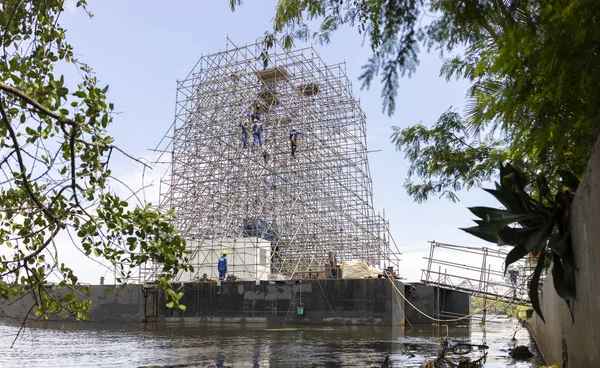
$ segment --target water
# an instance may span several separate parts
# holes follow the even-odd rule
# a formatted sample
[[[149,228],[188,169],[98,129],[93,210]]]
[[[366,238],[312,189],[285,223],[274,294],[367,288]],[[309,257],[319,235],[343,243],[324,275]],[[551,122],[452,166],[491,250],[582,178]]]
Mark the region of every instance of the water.
[[[86,324],[38,323],[28,327],[10,348],[20,326],[4,321],[0,323],[0,367],[155,367],[175,366],[180,367],[312,367],[379,367],[388,353],[394,367],[418,367],[427,358],[435,358],[439,345],[438,336],[448,335],[452,341],[469,341],[474,344],[485,344],[489,346],[486,368],[505,367],[538,367],[537,363],[516,363],[508,356],[508,348],[516,344],[530,346],[531,342],[527,331],[519,328],[514,320],[497,318],[482,327],[474,321],[469,327],[438,327],[426,325],[411,327],[329,326],[282,326],[274,327],[260,324],[207,326],[163,325],[148,327],[120,324]],[[473,351],[468,356],[479,358],[481,353]],[[516,343],[510,340],[516,330]]]

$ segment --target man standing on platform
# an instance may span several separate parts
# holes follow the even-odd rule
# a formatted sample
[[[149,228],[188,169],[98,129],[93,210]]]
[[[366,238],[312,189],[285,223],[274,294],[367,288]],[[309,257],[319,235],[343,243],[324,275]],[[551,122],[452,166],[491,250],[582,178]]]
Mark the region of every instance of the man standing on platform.
[[[241,123],[240,122],[240,126],[242,131],[242,144],[243,148],[246,148],[247,146],[250,130],[250,123],[248,119],[245,119],[245,121]]]
[[[253,146],[252,150],[254,150],[254,145],[255,147],[257,140],[261,149],[263,147],[262,136],[263,127],[261,122],[255,118],[253,126],[252,124],[253,140]]]
[[[227,260],[226,255],[227,257],[227,253],[226,251],[222,251],[222,255],[219,259],[218,264],[219,280],[224,280],[226,279],[227,269]]]
[[[294,157],[297,149],[298,143],[297,144],[298,135],[304,134],[301,132],[297,131],[296,127],[295,129],[294,127],[291,131],[289,136],[291,148],[291,156]]]
[[[261,54],[261,57],[263,61],[263,70],[266,70],[268,66],[269,56],[268,57],[268,52],[264,47]]]

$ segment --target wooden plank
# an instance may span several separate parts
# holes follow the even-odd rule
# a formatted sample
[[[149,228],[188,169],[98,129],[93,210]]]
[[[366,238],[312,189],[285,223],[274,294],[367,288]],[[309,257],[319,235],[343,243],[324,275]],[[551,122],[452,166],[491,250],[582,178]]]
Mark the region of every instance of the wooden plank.
[[[284,81],[289,81],[289,73],[282,67],[273,67],[275,68],[270,68],[263,70],[257,71],[256,74],[262,81],[268,84],[273,82]]]

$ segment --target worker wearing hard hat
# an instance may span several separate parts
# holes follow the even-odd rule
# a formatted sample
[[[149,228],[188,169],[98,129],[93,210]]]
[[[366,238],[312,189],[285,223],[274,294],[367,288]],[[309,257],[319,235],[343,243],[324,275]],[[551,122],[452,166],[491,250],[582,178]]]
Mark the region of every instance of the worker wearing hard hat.
[[[227,260],[226,255],[227,257],[227,253],[226,251],[222,251],[221,257],[220,257],[218,262],[219,280],[224,280],[226,279],[227,267]]]
[[[250,123],[249,119],[245,119],[245,121],[240,123],[241,130],[242,136],[242,143],[243,149],[247,147],[248,140],[250,132]]]
[[[264,47],[263,49],[260,56],[263,61],[263,70],[266,70],[268,66],[269,58],[268,52]]]
[[[255,146],[258,140],[258,142],[261,148],[263,147],[262,136],[263,127],[262,124],[259,120],[255,119],[253,125],[252,124],[253,140],[253,146]]]
[[[299,135],[303,134],[304,133],[300,132],[295,128],[294,127],[291,131],[289,136],[291,148],[291,153],[292,157],[295,157],[296,149],[297,151],[298,144],[297,140]]]

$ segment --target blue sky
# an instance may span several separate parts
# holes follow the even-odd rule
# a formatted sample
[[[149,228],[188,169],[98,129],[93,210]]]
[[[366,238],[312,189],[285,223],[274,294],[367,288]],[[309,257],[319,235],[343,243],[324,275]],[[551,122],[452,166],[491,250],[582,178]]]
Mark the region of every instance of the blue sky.
[[[68,38],[79,58],[92,66],[102,84],[110,84],[109,98],[122,113],[116,116],[109,132],[115,137],[117,145],[137,157],[152,157],[150,151],[166,133],[174,118],[176,80],[184,78],[202,55],[225,49],[227,35],[237,44],[253,43],[271,27],[276,0],[249,0],[232,14],[226,1],[179,1],[167,2],[132,0],[122,1],[104,1],[90,0],[89,9],[95,16],[91,21],[83,12],[69,5],[60,20],[67,29]],[[461,231],[459,227],[471,226],[471,216],[466,207],[474,205],[497,206],[490,196],[478,189],[460,193],[461,203],[452,203],[445,199],[434,198],[423,204],[414,203],[402,186],[406,177],[408,163],[390,142],[391,126],[396,125],[404,127],[420,122],[428,125],[434,123],[441,113],[451,107],[462,113],[467,83],[460,81],[447,82],[438,75],[442,61],[437,53],[421,53],[417,74],[401,79],[395,115],[389,117],[381,112],[380,86],[376,84],[369,90],[360,90],[359,75],[371,52],[369,45],[362,46],[362,37],[353,29],[341,29],[326,46],[313,45],[326,63],[347,62],[347,75],[354,85],[355,97],[360,100],[367,117],[368,150],[382,150],[369,155],[376,210],[383,210],[390,221],[391,232],[403,255],[399,272],[411,280],[419,279],[429,247],[428,240],[472,246],[484,245],[493,247]],[[139,164],[121,157],[113,162],[115,172],[132,178],[141,176]],[[96,282],[101,272],[83,262],[77,269],[86,282]],[[71,254],[64,261],[77,257]]]

